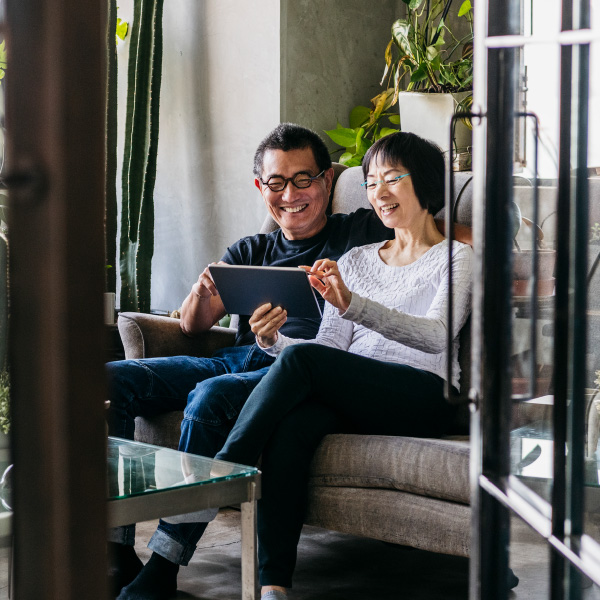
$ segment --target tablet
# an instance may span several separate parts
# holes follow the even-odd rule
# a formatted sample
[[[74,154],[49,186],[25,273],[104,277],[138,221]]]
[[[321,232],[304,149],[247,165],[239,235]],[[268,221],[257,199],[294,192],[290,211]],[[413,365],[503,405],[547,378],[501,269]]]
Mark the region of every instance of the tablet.
[[[266,303],[270,303],[274,306],[280,306],[287,310],[289,317],[310,318],[321,318],[322,314],[314,291],[304,270],[296,267],[276,267],[233,265],[216,265],[209,265],[209,270],[226,310],[229,314],[252,315],[255,309]]]

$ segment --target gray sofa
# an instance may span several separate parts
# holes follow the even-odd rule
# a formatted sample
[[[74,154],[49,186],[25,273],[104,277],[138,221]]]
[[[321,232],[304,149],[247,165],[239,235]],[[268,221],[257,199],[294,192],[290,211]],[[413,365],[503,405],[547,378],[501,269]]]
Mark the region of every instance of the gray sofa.
[[[462,367],[460,416],[455,426],[458,435],[442,439],[423,439],[404,437],[348,435],[329,435],[323,440],[313,460],[306,524],[441,553],[469,556],[470,528],[469,447],[466,433],[468,429],[466,395],[468,390],[469,334],[464,329],[461,340],[460,362]],[[216,327],[195,339],[186,338],[180,331],[178,319],[135,313],[121,313],[117,324],[124,344],[126,359],[184,354],[209,357],[216,349],[233,343],[234,335],[231,329]],[[136,418],[136,439],[161,446],[177,447],[182,413],[177,411],[151,419]],[[360,168],[342,170],[336,182],[330,207],[333,212],[349,212],[360,206],[368,206]],[[456,179],[457,221],[469,225],[471,216],[470,174],[458,173]],[[264,231],[271,229],[273,224],[265,221]]]

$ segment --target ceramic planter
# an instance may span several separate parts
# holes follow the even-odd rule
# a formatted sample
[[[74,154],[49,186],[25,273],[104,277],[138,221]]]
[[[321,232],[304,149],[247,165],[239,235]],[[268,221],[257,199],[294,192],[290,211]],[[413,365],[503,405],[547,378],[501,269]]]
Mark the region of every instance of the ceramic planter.
[[[400,125],[402,131],[414,133],[436,143],[445,152],[449,152],[450,140],[450,121],[459,103],[472,92],[443,93],[400,92],[399,97]],[[464,160],[469,157],[472,143],[472,131],[462,121],[458,121],[455,126],[454,145],[455,165],[454,170],[465,170],[470,169],[470,160]],[[457,163],[462,163],[462,168],[457,168]]]

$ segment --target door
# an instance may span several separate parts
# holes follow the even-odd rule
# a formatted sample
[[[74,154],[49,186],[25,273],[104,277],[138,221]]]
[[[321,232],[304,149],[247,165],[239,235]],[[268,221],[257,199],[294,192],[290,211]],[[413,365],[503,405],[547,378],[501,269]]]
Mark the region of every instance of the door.
[[[595,297],[597,251],[591,243],[600,196],[594,164],[598,141],[590,132],[590,47],[596,48],[600,35],[589,1],[498,0],[475,3],[475,50],[474,131],[474,237],[479,276],[475,278],[473,320],[472,455],[473,523],[470,598],[509,598],[506,582],[509,563],[518,576],[519,562],[510,534],[526,531],[535,546],[544,548],[539,597],[552,599],[593,597],[594,585],[600,585],[600,455],[598,451],[595,376],[600,348]],[[557,26],[543,25],[546,17]]]

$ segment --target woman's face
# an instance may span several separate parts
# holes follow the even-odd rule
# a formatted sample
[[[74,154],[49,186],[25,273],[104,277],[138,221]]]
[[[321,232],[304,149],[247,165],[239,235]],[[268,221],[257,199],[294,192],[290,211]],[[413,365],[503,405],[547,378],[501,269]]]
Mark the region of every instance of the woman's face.
[[[410,174],[401,163],[391,164],[372,160],[366,177],[368,199],[379,217],[388,228],[407,228],[420,222],[428,214],[427,210],[422,208],[415,193]]]

